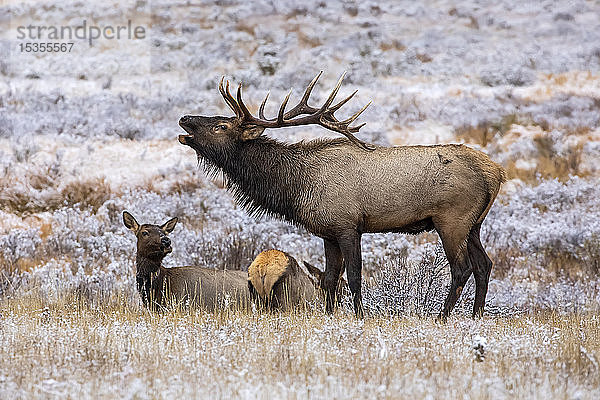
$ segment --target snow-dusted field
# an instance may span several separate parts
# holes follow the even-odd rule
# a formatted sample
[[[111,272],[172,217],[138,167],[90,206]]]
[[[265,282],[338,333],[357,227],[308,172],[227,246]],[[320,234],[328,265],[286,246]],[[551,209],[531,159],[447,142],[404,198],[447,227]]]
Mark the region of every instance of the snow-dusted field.
[[[175,394],[252,397],[459,397],[597,397],[600,372],[597,330],[600,292],[600,5],[591,1],[500,1],[495,3],[435,1],[215,1],[196,5],[174,1],[76,2],[11,0],[0,6],[0,356],[0,398],[71,396],[171,397]],[[221,75],[244,84],[246,99],[254,111],[268,90],[272,91],[266,114],[273,115],[289,87],[294,87],[293,102],[319,70],[325,71],[313,96],[315,104],[324,97],[344,70],[348,72],[340,97],[360,89],[347,114],[374,100],[359,120],[368,123],[357,137],[383,145],[465,143],[483,151],[506,168],[509,178],[484,224],[481,238],[495,263],[488,296],[488,316],[482,321],[465,320],[473,298],[472,286],[464,292],[454,319],[446,326],[436,325],[430,315],[437,313],[449,283],[449,270],[433,233],[419,236],[371,235],[363,237],[365,303],[371,317],[362,325],[343,310],[330,319],[319,310],[300,316],[210,315],[153,317],[144,313],[134,287],[134,238],[122,224],[121,212],[128,209],[142,222],[161,223],[176,215],[181,222],[171,236],[175,250],[165,261],[169,266],[192,265],[244,269],[259,251],[275,247],[321,267],[325,263],[321,242],[303,230],[269,218],[254,219],[236,205],[220,180],[206,178],[192,150],[177,143],[177,120],[184,114],[231,115],[215,87]],[[74,39],[71,53],[21,53],[21,44],[46,41],[18,36],[22,26],[80,26],[85,18],[87,26],[142,26],[144,39]],[[265,133],[284,142],[336,134],[317,128],[295,128]],[[485,360],[476,362],[471,349],[475,334],[488,339]],[[16,368],[26,360],[40,367]]]
[[[3,369],[0,382],[4,398],[223,398],[273,399],[278,398],[474,398],[478,399],[531,398],[597,399],[599,395],[598,355],[600,351],[600,322],[596,315],[577,315],[561,316],[551,313],[505,318],[485,318],[479,321],[457,316],[442,326],[430,318],[410,317],[379,317],[357,322],[349,313],[327,318],[323,313],[275,314],[201,313],[189,315],[170,314],[159,316],[114,305],[98,309],[70,302],[53,305],[49,310],[25,308],[15,302],[6,308],[0,335],[0,353]]]

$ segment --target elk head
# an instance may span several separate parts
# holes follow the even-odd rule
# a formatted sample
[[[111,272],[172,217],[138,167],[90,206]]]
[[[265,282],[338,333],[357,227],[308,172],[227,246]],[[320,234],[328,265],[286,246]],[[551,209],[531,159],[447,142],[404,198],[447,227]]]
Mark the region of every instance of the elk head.
[[[142,257],[151,260],[160,261],[168,254],[172,251],[171,242],[167,235],[173,231],[178,221],[177,217],[173,218],[161,225],[144,224],[140,225],[133,216],[133,215],[126,211],[123,211],[123,219],[124,225],[136,235],[137,241],[137,258]]]
[[[309,277],[317,289],[325,289],[325,286],[323,282],[324,276],[324,272],[320,270],[320,269],[305,261],[303,263],[309,273]],[[342,270],[339,277],[337,292],[338,298],[342,295],[345,288],[347,288],[347,283],[343,276],[343,270]]]
[[[309,84],[300,102],[289,111],[285,110],[291,94],[291,89],[280,106],[277,118],[267,119],[264,115],[264,108],[269,96],[267,95],[260,106],[258,118],[252,115],[242,100],[242,84],[238,86],[236,98],[229,92],[229,82],[222,78],[219,85],[219,90],[228,106],[234,111],[236,117],[222,117],[216,116],[210,117],[185,115],[180,119],[179,124],[188,134],[179,136],[179,142],[193,148],[200,155],[209,156],[215,152],[221,153],[225,150],[238,143],[253,140],[261,136],[266,128],[275,128],[306,125],[319,125],[328,129],[342,134],[359,147],[369,150],[374,150],[373,146],[357,139],[354,135],[364,124],[352,127],[349,125],[368,107],[369,103],[356,113],[347,119],[340,121],[333,114],[353,97],[357,91],[336,104],[332,104],[341,86],[345,73],[341,76],[333,90],[323,105],[319,108],[309,106],[308,101],[312,90],[322,73],[322,70]]]

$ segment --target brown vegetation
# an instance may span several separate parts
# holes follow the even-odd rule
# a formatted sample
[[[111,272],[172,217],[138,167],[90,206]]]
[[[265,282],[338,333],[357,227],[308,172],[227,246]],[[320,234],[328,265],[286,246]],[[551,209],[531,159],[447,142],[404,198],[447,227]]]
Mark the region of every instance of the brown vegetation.
[[[512,125],[518,123],[518,119],[516,114],[509,114],[496,121],[486,121],[481,123],[476,126],[463,126],[455,129],[455,134],[458,139],[466,143],[475,144],[485,147],[495,139],[496,135],[502,136],[509,131]]]
[[[72,181],[61,187],[60,176],[50,168],[30,171],[16,175],[5,171],[4,176],[0,176],[0,205],[3,209],[12,211],[17,214],[26,216],[46,211],[52,211],[64,207],[90,208],[95,212],[112,194],[110,186],[104,178],[81,179]]]
[[[569,147],[567,151],[563,154],[559,154],[554,150],[552,142],[548,137],[540,136],[535,136],[534,142],[538,150],[538,157],[530,161],[535,162],[535,168],[531,169],[519,169],[515,160],[508,161],[505,167],[509,179],[517,178],[529,184],[533,184],[544,179],[551,179],[556,178],[563,182],[567,181],[572,176],[585,176],[589,173],[580,169],[581,158],[583,154],[583,145],[580,143]]]
[[[2,320],[0,339],[0,358],[3,362],[1,391],[11,397],[63,397],[202,398],[215,397],[298,398],[391,398],[453,398],[464,396],[471,398],[595,398],[600,382],[600,320],[594,315],[565,315],[553,313],[539,313],[514,317],[488,318],[478,321],[462,317],[453,318],[445,324],[417,317],[387,317],[358,322],[343,312],[329,317],[320,312],[250,314],[228,311],[214,314],[205,312],[152,314],[131,305],[125,299],[116,297],[94,307],[88,304],[85,297],[65,296],[49,303],[35,295],[0,301]],[[480,336],[487,342],[476,342]]]

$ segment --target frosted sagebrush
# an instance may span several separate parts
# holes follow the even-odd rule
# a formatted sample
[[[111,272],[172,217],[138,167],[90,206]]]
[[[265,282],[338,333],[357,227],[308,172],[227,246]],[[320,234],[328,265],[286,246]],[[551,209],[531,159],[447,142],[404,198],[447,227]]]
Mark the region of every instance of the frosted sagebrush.
[[[365,310],[372,315],[431,315],[439,313],[449,289],[450,269],[442,247],[439,243],[433,250],[429,248],[420,261],[410,261],[405,258],[394,260],[387,260],[379,269],[374,272],[373,276],[363,284],[363,295]]]
[[[578,177],[574,177],[565,183],[554,180],[545,181],[536,187],[520,186],[518,191],[506,200],[506,204],[492,208],[488,225],[484,225],[483,234],[484,241],[490,244],[497,252],[501,249],[514,249],[519,253],[528,255],[532,257],[550,255],[555,257],[562,255],[574,258],[589,268],[589,272],[596,273],[598,250],[597,242],[600,235],[600,204],[596,201],[598,194],[598,187],[596,183]]]

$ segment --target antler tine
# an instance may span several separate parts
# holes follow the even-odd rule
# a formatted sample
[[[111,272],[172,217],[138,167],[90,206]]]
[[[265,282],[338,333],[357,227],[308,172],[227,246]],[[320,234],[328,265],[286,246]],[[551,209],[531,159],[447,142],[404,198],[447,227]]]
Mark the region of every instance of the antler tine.
[[[245,120],[249,120],[254,119],[254,118],[246,106],[243,102],[242,97],[242,86],[241,82],[238,86],[237,92],[236,97],[237,95],[237,102],[243,114],[243,116]]]
[[[321,75],[322,75],[323,71],[320,71],[311,82],[310,82],[305,91],[300,102],[293,108],[284,115],[284,119],[288,120],[297,116],[304,114],[313,114],[320,110],[310,106],[307,103],[313,89]]]
[[[219,83],[218,87],[219,91],[223,96],[225,95],[223,87],[223,84],[225,77],[226,76],[222,76],[222,77]]]
[[[354,127],[348,127],[348,131],[354,133],[358,132],[366,123],[363,123]]]
[[[341,133],[348,138],[351,142],[364,149],[368,151],[373,151],[376,149],[375,145],[368,143],[365,142],[360,140],[353,135],[349,133],[345,133]]]
[[[375,146],[364,142],[355,137],[351,132],[357,132],[361,127],[365,125],[364,123],[356,127],[348,129],[347,125],[343,124],[338,121],[333,121],[325,119],[319,121],[321,125],[329,129],[342,134],[346,137],[353,143],[362,148],[366,150],[371,151],[375,150]]]
[[[219,84],[219,90],[226,102],[244,124],[261,126],[267,128],[275,128],[308,125],[319,125],[344,135],[354,144],[366,150],[374,150],[375,147],[356,138],[353,134],[359,131],[365,123],[353,127],[349,126],[367,109],[371,101],[350,117],[342,121],[337,120],[333,114],[356,95],[357,91],[332,106],[333,101],[338,93],[346,73],[342,74],[334,88],[323,105],[319,109],[307,105],[312,91],[323,72],[321,71],[308,85],[299,103],[286,114],[285,109],[291,96],[292,90],[289,91],[280,106],[276,118],[268,119],[264,117],[264,109],[269,97],[270,93],[266,95],[259,108],[259,118],[253,116],[242,100],[242,83],[237,87],[236,99],[230,94],[229,83],[223,76]],[[305,116],[296,118],[301,115]]]
[[[219,91],[221,94],[226,103],[232,110],[236,115],[237,117],[239,114],[235,103],[231,102],[232,98],[231,96],[228,97],[223,85],[226,76],[222,76],[221,80],[218,86]]]
[[[225,89],[223,89],[223,85],[224,77],[223,77],[219,86],[219,89],[223,97],[228,105],[235,113],[237,118],[243,119],[244,116],[242,111],[236,101],[231,94],[229,90],[229,81],[226,81]]]
[[[352,94],[335,105],[329,108],[328,111],[331,111],[332,114],[340,108],[352,98],[355,96],[358,91],[359,90],[355,90]]]
[[[307,102],[313,89],[323,72],[322,69],[309,84],[302,98],[301,103],[307,106]]]
[[[279,110],[277,119],[277,123],[279,124],[283,124],[284,120],[284,114],[285,108],[288,102],[292,92],[292,89],[290,89],[290,90],[282,103]]]
[[[340,132],[348,138],[351,142],[364,149],[368,151],[372,151],[376,149],[377,148],[373,145],[360,140],[353,135],[349,133]]]
[[[366,123],[353,127],[348,126],[354,121],[368,108],[371,103],[371,101],[350,117],[342,121],[337,121],[333,115],[335,106],[326,111],[334,110],[331,112],[323,115],[319,122],[322,125],[330,129],[343,134],[345,136],[353,143],[367,150],[371,151],[376,148],[372,145],[368,144],[356,138],[352,133],[358,132]],[[341,102],[344,103],[350,98],[347,98]],[[354,96],[355,92],[350,97]]]
[[[226,97],[226,93],[225,93],[223,84],[225,79],[225,75],[224,77],[223,75],[219,83],[218,87],[220,92],[225,99]]]
[[[340,122],[341,124],[345,124],[348,125],[352,123],[355,120],[371,105],[372,101],[369,101],[364,107],[347,119]]]
[[[267,92],[267,93],[263,101],[260,106],[259,111],[259,118],[266,120],[265,116],[264,115],[264,108],[269,97],[270,92]]]
[[[327,110],[333,101],[339,90],[341,86],[343,80],[346,74],[346,70],[344,72],[339,79],[335,87],[328,98],[319,111],[323,111]]]

